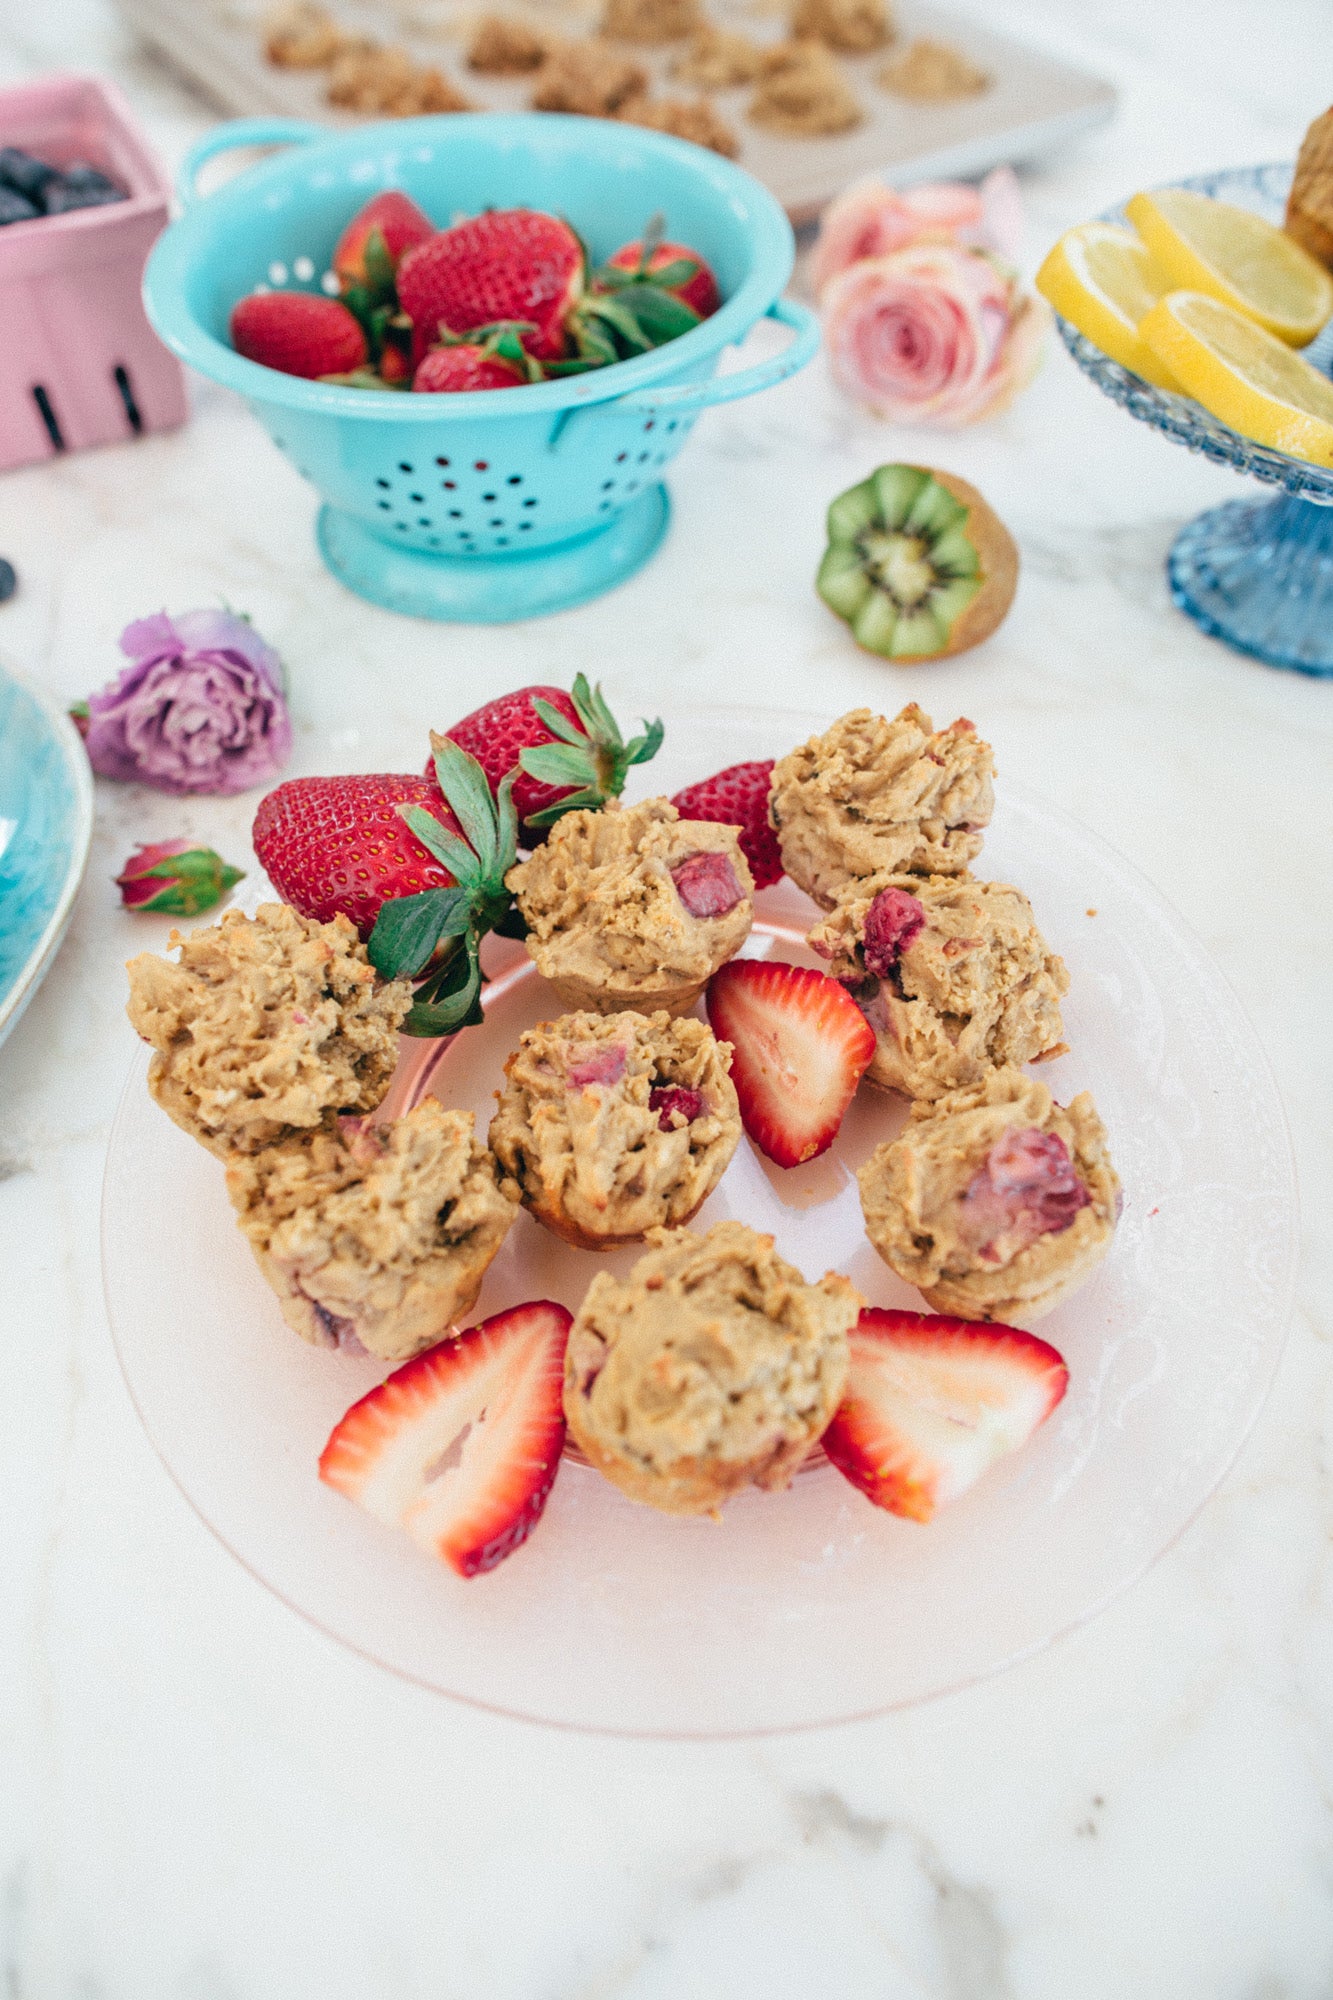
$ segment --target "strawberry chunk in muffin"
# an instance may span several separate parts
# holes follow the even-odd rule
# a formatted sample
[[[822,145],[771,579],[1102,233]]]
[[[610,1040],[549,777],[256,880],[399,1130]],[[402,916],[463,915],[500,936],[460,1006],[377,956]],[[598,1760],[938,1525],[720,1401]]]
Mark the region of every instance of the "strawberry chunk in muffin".
[[[626,1011],[606,1016],[581,1011],[527,1031],[505,1067],[507,1081],[490,1128],[490,1144],[505,1173],[517,1184],[524,1204],[541,1224],[581,1248],[602,1249],[642,1239],[648,1228],[687,1223],[715,1187],[738,1144],[741,1128],[736,1092],[729,1077],[730,1050],[700,1021]]]

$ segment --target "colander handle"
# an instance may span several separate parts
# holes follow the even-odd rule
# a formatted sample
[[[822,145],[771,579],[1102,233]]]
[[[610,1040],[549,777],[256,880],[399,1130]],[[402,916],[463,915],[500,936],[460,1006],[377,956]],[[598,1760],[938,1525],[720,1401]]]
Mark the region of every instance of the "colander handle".
[[[652,414],[692,411],[752,395],[773,385],[798,371],[812,358],[820,342],[819,317],[804,305],[780,297],[769,307],[766,316],[791,330],[795,337],[781,354],[751,366],[701,382],[630,392],[618,400],[615,408]]]
[[[240,148],[309,143],[328,136],[328,129],[310,121],[282,118],[255,118],[229,121],[214,129],[190,150],[179,169],[175,185],[176,196],[184,209],[201,199],[196,184],[199,172],[208,161],[222,153]]]

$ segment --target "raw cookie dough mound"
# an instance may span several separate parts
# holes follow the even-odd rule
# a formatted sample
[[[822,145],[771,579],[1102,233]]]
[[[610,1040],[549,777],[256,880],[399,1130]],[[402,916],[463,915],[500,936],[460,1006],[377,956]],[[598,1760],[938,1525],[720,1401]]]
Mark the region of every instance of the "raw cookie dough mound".
[[[340,914],[327,924],[304,918],[283,904],[265,904],[251,920],[235,910],[185,938],[173,930],[169,944],[181,947],[178,964],[144,953],[129,962],[129,1018],[137,1033],[157,1051],[149,1071],[149,1092],[180,1127],[221,1157],[265,1147],[294,1130],[316,1128],[329,1112],[361,1113],[377,1107],[388,1087],[397,1059],[397,1031],[412,1002],[407,982],[380,983],[352,924]]]
[[[1070,984],[1065,966],[1043,941],[1026,895],[1007,885],[954,876],[878,876],[844,886],[832,912],[810,931],[808,942],[852,995],[876,1033],[876,1053],[866,1074],[870,1081],[916,1099],[933,1099],[980,1082],[989,1070],[1063,1053],[1060,1001]]]
[[[694,100],[671,98],[658,99],[634,98],[617,114],[620,120],[677,136],[728,158],[735,158],[739,152],[739,141],[733,129],[717,112],[707,98],[702,96]]]
[[[227,1191],[262,1272],[279,1298],[285,1320],[300,1336],[315,1345],[359,1345],[385,1361],[401,1362],[434,1343],[474,1306],[484,1276],[517,1213],[517,1189],[500,1178],[492,1155],[474,1138],[472,1113],[444,1108],[429,1097],[404,1116],[379,1128],[367,1121],[330,1119],[318,1132],[289,1138],[252,1156],[234,1156],[227,1165]]]
[[[820,41],[801,40],[781,44],[765,56],[764,73],[745,114],[751,122],[786,138],[826,136],[853,129],[863,121],[863,112],[837,61]]]
[[[1108,1250],[1119,1211],[1119,1183],[1107,1153],[1105,1132],[1090,1095],[1082,1092],[1066,1109],[1055,1103],[1045,1086],[1012,1067],[992,1072],[979,1086],[915,1106],[902,1137],[877,1148],[858,1175],[867,1233],[876,1250],[901,1278],[920,1289],[931,1308],[976,1319],[1025,1325],[1050,1311],[1081,1284]]]
[[[842,1394],[848,1366],[847,1336],[863,1303],[848,1279],[832,1273],[813,1285],[774,1252],[773,1238],[728,1219],[701,1237],[684,1230],[651,1232],[652,1248],[622,1280],[603,1273],[594,1278],[570,1332],[563,1399],[570,1431],[592,1464],[630,1497],[673,1514],[717,1513],[723,1502],[741,1486],[782,1487],[826,1428]]]
[[[881,48],[893,39],[894,31],[892,14],[885,0],[797,0],[790,21],[790,34],[797,39],[815,39],[844,54],[865,54]]]
[[[641,1240],[649,1228],[687,1224],[716,1185],[735,1150],[742,1129],[736,1093],[729,1077],[730,1050],[696,1019],[675,1020],[662,1010],[652,1015],[575,1013],[527,1031],[505,1065],[506,1082],[488,1140],[502,1168],[518,1184],[524,1204],[543,1225],[582,1249],[599,1250]]]
[[[913,42],[903,51],[890,59],[879,72],[878,81],[884,89],[910,100],[922,102],[945,102],[979,94],[989,88],[989,75],[949,44],[923,38]]]
[[[964,717],[939,732],[918,705],[909,703],[892,722],[868,709],[855,709],[775,765],[769,807],[787,874],[823,907],[830,909],[845,883],[879,874],[963,874],[982,847],[982,831],[993,813],[993,752]]]
[[[606,0],[599,32],[607,38],[645,45],[661,45],[686,39],[700,28],[703,19],[699,0]]]
[[[537,76],[530,102],[534,110],[610,118],[632,99],[645,94],[649,78],[643,66],[599,39],[587,38],[554,45]]]
[[[529,929],[527,948],[541,975],[552,984],[567,1007],[607,1014],[623,1009],[682,1013],[692,1006],[714,971],[740,949],[751,929],[753,881],[734,827],[683,819],[666,798],[654,798],[633,806],[569,812],[555,823],[547,840],[505,877]]]
[[[688,49],[673,62],[670,72],[673,79],[688,86],[704,90],[722,89],[755,81],[762,70],[764,53],[760,46],[747,36],[707,23],[694,37]]]
[[[487,13],[477,21],[468,45],[466,60],[468,68],[480,74],[498,76],[522,75],[540,69],[550,50],[550,37],[518,17]]]

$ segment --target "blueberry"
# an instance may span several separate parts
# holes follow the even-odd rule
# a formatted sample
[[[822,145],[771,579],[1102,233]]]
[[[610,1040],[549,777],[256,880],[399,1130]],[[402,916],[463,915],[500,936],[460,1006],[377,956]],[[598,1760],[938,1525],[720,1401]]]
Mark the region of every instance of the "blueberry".
[[[0,557],[0,603],[7,601],[14,593],[17,587],[17,577],[13,565],[6,559]]]
[[[82,160],[75,160],[60,171],[60,177],[66,186],[103,191],[110,191],[123,195],[123,190],[105,173]]]
[[[56,169],[16,147],[0,147],[0,183],[35,203],[39,201],[45,187],[56,175]]]
[[[23,220],[31,219],[42,213],[32,203],[6,185],[0,184],[0,226]]]
[[[112,186],[98,187],[80,184],[70,185],[67,181],[59,180],[49,185],[45,193],[45,213],[53,215],[105,205],[120,203],[128,198],[122,191]]]

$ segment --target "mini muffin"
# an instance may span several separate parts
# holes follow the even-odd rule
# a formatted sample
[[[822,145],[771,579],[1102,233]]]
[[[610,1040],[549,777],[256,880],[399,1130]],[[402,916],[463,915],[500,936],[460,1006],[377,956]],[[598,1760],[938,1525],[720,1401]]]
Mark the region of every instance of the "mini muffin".
[[[570,1009],[682,1013],[692,1006],[713,972],[740,949],[751,929],[753,881],[734,827],[682,818],[666,798],[653,798],[634,806],[575,811],[556,821],[547,840],[505,877],[528,927],[527,948],[539,971]]]
[[[1012,1067],[993,1071],[979,1085],[929,1103],[916,1103],[901,1138],[877,1148],[858,1175],[867,1233],[876,1250],[899,1276],[919,1289],[932,1309],[971,1318],[1027,1324],[1047,1313],[1084,1281],[1109,1248],[1119,1211],[1119,1183],[1107,1153],[1105,1132],[1090,1095],[1082,1093],[1063,1109],[1042,1084]]]
[[[777,832],[785,871],[824,908],[831,908],[845,883],[879,874],[962,874],[981,850],[982,832],[993,812],[993,752],[964,717],[939,732],[917,704],[908,704],[892,722],[868,709],[855,710],[775,764],[769,804],[770,820]]]
[[[507,1080],[488,1140],[503,1170],[517,1182],[523,1203],[539,1222],[579,1248],[597,1250],[641,1240],[649,1228],[689,1223],[720,1178],[735,1150],[742,1130],[736,1092],[729,1077],[731,1049],[695,1018],[675,1020],[662,1010],[652,1015],[575,1013],[527,1031],[505,1065]]]
[[[304,918],[283,904],[266,904],[251,919],[234,910],[186,938],[173,930],[169,944],[181,947],[178,964],[145,953],[130,961],[128,1016],[137,1033],[157,1051],[149,1071],[149,1092],[179,1126],[219,1156],[259,1149],[295,1130],[316,1128],[329,1112],[364,1113],[380,1104],[397,1063],[397,1031],[412,1002],[407,982],[380,983],[352,924],[340,914],[327,924]]]
[[[302,1338],[318,1346],[359,1346],[385,1361],[400,1362],[433,1344],[474,1306],[484,1275],[518,1212],[516,1188],[501,1178],[492,1155],[474,1138],[472,1115],[426,1099],[403,1117],[384,1124],[331,1118],[315,1133],[289,1137],[253,1155],[233,1155],[226,1172],[228,1193],[263,1275],[278,1296],[285,1320]]]
[[[829,972],[848,989],[876,1033],[876,1052],[866,1075],[874,1083],[916,1099],[933,1099],[981,1081],[987,1071],[1065,1053],[1059,1002],[1070,984],[1064,962],[1048,948],[1036,926],[1027,896],[1008,885],[955,876],[876,876],[844,887],[832,911],[808,934],[811,947],[829,961]]]
[[[848,1336],[863,1303],[848,1279],[832,1273],[813,1285],[775,1253],[773,1238],[728,1219],[701,1237],[684,1230],[650,1232],[651,1248],[623,1280],[602,1272],[594,1278],[569,1334],[563,1402],[571,1434],[592,1464],[627,1495],[669,1513],[717,1515],[724,1501],[742,1486],[783,1487],[827,1426],[841,1397],[848,1368]]]

